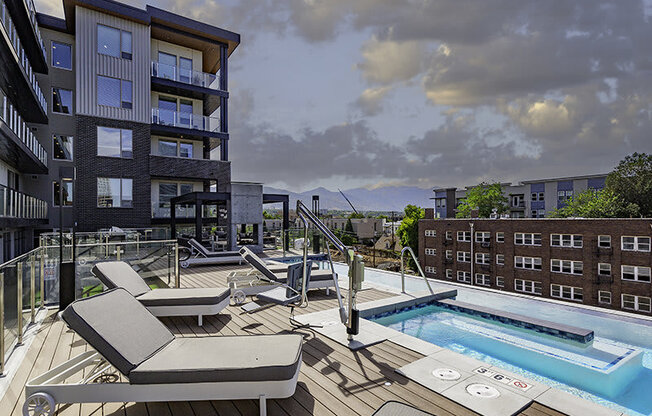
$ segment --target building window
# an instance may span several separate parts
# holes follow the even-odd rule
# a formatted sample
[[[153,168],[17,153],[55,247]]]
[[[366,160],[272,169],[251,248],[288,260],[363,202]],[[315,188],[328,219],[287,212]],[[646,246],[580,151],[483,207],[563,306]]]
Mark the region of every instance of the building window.
[[[73,137],[71,136],[53,135],[53,159],[58,160],[66,160],[70,161],[73,160]]]
[[[436,237],[436,230],[428,229],[426,229],[425,232],[425,236],[428,237]]]
[[[533,294],[538,295],[542,295],[542,287],[541,282],[525,280],[521,279],[514,279],[514,287],[515,291]]]
[[[436,249],[434,248],[425,248],[425,254],[431,256],[435,256],[436,254]]]
[[[158,154],[162,156],[178,157],[185,158],[193,158],[193,144],[189,142],[182,142],[170,140],[164,140],[160,139],[158,142]]]
[[[598,302],[601,304],[611,304],[612,295],[611,292],[607,291],[598,291]]]
[[[97,104],[102,105],[127,109],[132,109],[133,105],[132,98],[132,83],[131,81],[97,75]]]
[[[425,272],[427,273],[436,274],[436,267],[430,266],[425,266]]]
[[[453,238],[453,232],[451,231],[446,231],[446,240],[452,240]]]
[[[623,251],[635,251],[650,252],[650,237],[636,236],[621,236],[621,246]]]
[[[52,66],[56,68],[64,69],[68,70],[72,70],[72,45],[59,42],[52,41],[52,48],[51,52]]]
[[[445,272],[445,277],[448,279],[452,279],[453,277],[453,270],[451,269],[446,269]]]
[[[496,257],[496,264],[499,265],[504,265],[504,262],[505,258],[504,254],[497,254]]]
[[[453,258],[453,254],[452,250],[446,250],[446,259],[452,260]]]
[[[514,267],[517,268],[533,270],[542,270],[542,265],[541,258],[536,257],[532,257],[514,256]]]
[[[460,262],[470,262],[471,260],[470,252],[457,251],[457,261]]]
[[[61,189],[60,185],[58,181],[53,181],[53,206],[60,206],[61,197],[63,200],[63,206],[73,206],[73,184],[72,180],[63,179],[63,193],[64,194],[60,195]]]
[[[97,206],[101,208],[131,208],[133,199],[132,179],[128,178],[111,178],[97,177]]]
[[[532,192],[531,195],[531,201],[544,201],[545,199],[545,193],[543,192]]]
[[[651,282],[651,267],[641,266],[621,265],[621,278],[622,280],[642,282],[649,283]]]
[[[122,129],[98,126],[97,129],[98,156],[102,156],[124,158],[133,158],[133,134],[131,129]]]
[[[467,283],[471,283],[471,274],[470,272],[462,271],[457,271],[457,280],[461,282]]]
[[[515,245],[530,245],[541,246],[541,233],[514,233],[514,241]]]
[[[71,90],[64,89],[60,88],[52,88],[52,109],[53,113],[72,115],[73,113],[73,95]]]
[[[551,259],[551,271],[553,272],[571,274],[578,274],[578,275],[583,273],[583,262],[581,261],[562,260],[556,259]]]
[[[564,202],[573,198],[573,192],[572,190],[569,190],[565,191],[558,191],[558,201],[560,202]]]
[[[551,284],[551,297],[559,298],[568,300],[579,301],[583,301],[583,289],[579,287],[565,286],[563,285]]]
[[[475,239],[476,242],[481,243],[490,243],[491,237],[491,233],[489,232],[476,232]]]
[[[598,247],[605,248],[610,248],[611,246],[611,236],[609,235],[599,235],[598,238]]]
[[[598,263],[598,274],[602,276],[610,276],[611,274],[611,264],[607,263]]]
[[[469,231],[458,231],[457,234],[457,241],[460,242],[471,242],[471,232]]]
[[[651,312],[651,299],[652,298],[648,297],[626,294],[622,294],[622,308],[625,309],[643,312]]]
[[[490,263],[490,254],[488,253],[475,253],[475,259],[476,263],[481,264],[489,265]]]
[[[551,234],[551,246],[556,247],[562,247],[583,248],[583,235],[565,234]]]
[[[476,273],[475,277],[475,281],[476,285],[485,286],[491,286],[491,280],[489,275]]]
[[[504,277],[500,276],[496,276],[496,286],[499,287],[504,287]]]
[[[121,30],[107,26],[98,24],[97,29],[97,53],[130,60],[132,59],[132,36],[131,32]]]
[[[505,239],[505,237],[504,232],[497,232],[496,235],[496,242],[499,243],[504,243]]]

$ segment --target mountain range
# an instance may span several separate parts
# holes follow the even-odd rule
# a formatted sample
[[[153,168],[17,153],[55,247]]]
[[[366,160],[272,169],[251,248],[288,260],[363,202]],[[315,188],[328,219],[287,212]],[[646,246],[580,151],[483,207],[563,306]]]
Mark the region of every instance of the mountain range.
[[[347,189],[342,191],[358,211],[403,211],[406,205],[411,204],[426,208],[434,204],[430,199],[433,195],[432,188],[425,189],[411,186],[389,186],[372,189],[362,188]],[[320,209],[351,211],[350,206],[340,192],[334,191],[321,187],[299,193],[281,189],[265,186],[264,193],[273,193],[290,194],[290,209],[296,205],[297,198],[301,200],[311,208],[312,195],[320,195]]]

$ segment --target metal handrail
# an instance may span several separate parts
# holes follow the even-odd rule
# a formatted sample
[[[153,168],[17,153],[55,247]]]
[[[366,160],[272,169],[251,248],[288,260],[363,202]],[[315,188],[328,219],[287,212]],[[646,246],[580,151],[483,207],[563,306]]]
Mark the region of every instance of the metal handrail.
[[[409,252],[413,259],[421,276],[424,280],[431,294],[435,294],[431,286],[429,280],[425,276],[419,263],[411,247],[407,246],[401,250],[401,277],[402,293],[406,293],[405,286],[404,260],[404,254],[406,251]]]

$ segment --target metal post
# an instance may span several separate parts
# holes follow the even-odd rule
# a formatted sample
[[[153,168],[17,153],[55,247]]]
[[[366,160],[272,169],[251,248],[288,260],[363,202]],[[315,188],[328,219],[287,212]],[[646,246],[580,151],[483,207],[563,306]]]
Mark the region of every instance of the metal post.
[[[44,271],[45,263],[44,265],[45,260],[44,257],[45,249],[41,249],[40,264],[40,281],[41,301],[40,308],[46,307],[45,306],[45,297],[44,276]]]
[[[174,260],[175,280],[175,287],[178,288],[180,287],[180,283],[179,264],[179,247],[178,242],[175,242],[175,248],[174,246],[175,253]]]
[[[136,238],[137,257],[139,257],[140,247],[140,240],[139,235],[140,235],[137,231]]]
[[[23,284],[22,277],[23,279],[22,263],[18,262],[16,268],[17,266],[17,309],[18,331],[18,344],[22,344],[23,340],[23,317],[22,310],[23,304],[22,300],[23,292]]]
[[[121,247],[120,245],[116,245],[116,257],[117,261],[120,261]]]
[[[36,266],[35,257],[33,254],[31,257],[31,263],[30,286],[30,295],[31,317],[31,322],[34,323],[35,321],[35,275],[36,269],[35,271]]]
[[[474,261],[475,263],[474,254],[474,243],[475,241],[474,224],[475,223],[471,222],[469,223],[470,227],[471,238],[470,247],[470,255],[471,257],[470,262],[471,260],[470,267],[471,279],[470,284],[474,286]]]
[[[4,273],[0,273],[0,375],[4,374],[5,354],[5,340],[4,309]]]

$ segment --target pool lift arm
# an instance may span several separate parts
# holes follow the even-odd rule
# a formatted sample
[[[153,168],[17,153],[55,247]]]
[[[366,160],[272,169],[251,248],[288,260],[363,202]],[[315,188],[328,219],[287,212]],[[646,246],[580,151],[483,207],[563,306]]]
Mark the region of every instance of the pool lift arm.
[[[332,260],[330,260],[330,253],[328,241],[332,243],[336,249],[343,254],[349,267],[348,275],[349,279],[348,306],[348,312],[343,302],[335,272],[333,271],[333,278],[339,305],[340,318],[342,322],[347,328],[348,339],[352,339],[353,335],[357,335],[359,331],[359,312],[356,308],[356,299],[357,293],[362,287],[362,283],[364,279],[364,264],[362,256],[356,255],[354,251],[343,244],[339,238],[304,204],[298,199],[296,207],[296,212],[298,216],[302,221],[304,226],[304,242],[308,242],[308,222],[312,223],[327,239],[326,245],[332,269]],[[302,297],[305,303],[306,295],[306,282],[308,245],[304,243],[303,248],[303,270]]]

